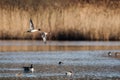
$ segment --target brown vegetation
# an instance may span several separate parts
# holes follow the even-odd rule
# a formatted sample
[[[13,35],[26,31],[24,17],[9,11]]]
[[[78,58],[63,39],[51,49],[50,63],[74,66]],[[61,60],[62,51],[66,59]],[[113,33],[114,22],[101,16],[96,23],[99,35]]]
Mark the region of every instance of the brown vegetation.
[[[120,40],[120,14],[120,1],[118,0],[0,0],[0,39],[40,39],[39,34],[36,33],[34,34],[23,33],[29,28],[29,20],[31,17],[33,21],[36,28],[40,28],[44,31],[48,32],[50,31],[51,32],[51,36],[50,39],[55,40]]]
[[[120,47],[118,46],[46,46],[48,45],[44,46],[36,46],[32,45],[34,46],[0,46],[0,52],[11,52],[26,51],[72,51],[87,50],[120,50]],[[120,54],[119,52],[117,58],[120,58]]]

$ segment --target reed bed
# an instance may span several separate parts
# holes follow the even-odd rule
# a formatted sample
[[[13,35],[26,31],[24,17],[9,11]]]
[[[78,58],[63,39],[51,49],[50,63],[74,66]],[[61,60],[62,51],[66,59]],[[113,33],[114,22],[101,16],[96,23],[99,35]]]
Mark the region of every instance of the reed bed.
[[[40,29],[47,32],[51,32],[51,33],[48,38],[52,40],[120,40],[120,1],[118,0],[11,0],[1,0],[0,3],[0,39],[41,39],[39,33],[35,33],[33,34],[29,33],[25,33],[25,31],[29,29],[29,19],[31,18],[33,21],[35,28],[42,28]]]

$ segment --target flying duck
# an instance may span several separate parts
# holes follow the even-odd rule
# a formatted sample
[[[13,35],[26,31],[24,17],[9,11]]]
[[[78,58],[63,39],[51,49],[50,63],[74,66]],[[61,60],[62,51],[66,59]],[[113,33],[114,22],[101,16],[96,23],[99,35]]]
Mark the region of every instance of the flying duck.
[[[41,29],[34,29],[34,25],[32,19],[30,19],[30,29],[26,32],[32,32],[30,33],[37,32],[39,31],[43,40],[44,44],[45,42],[46,44],[47,38],[48,33],[46,32],[41,31]]]
[[[46,43],[47,38],[47,34],[49,33],[46,32],[41,32],[41,36],[43,40],[44,43]]]
[[[32,19],[30,19],[30,29],[26,32],[36,32],[41,30],[39,29],[34,29],[34,25],[32,21]]]

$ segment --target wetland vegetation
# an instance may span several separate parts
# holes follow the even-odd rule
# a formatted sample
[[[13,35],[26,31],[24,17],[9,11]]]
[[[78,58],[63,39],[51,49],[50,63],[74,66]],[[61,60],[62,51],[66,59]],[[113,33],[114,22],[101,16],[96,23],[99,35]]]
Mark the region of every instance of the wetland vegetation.
[[[38,33],[31,34],[23,33],[28,29],[29,25],[29,20],[30,18],[33,20],[35,28],[42,28],[40,29],[47,32],[51,32],[49,39],[54,40],[120,40],[120,1],[118,0],[11,0],[1,0],[0,3],[0,39],[41,39]]]

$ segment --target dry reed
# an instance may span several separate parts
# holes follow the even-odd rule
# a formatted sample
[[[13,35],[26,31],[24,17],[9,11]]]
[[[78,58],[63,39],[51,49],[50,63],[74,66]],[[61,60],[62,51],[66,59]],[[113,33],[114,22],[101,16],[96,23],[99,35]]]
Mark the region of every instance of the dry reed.
[[[38,33],[31,34],[25,33],[24,33],[29,27],[29,20],[31,17],[34,23],[35,27],[36,28],[40,28],[44,31],[49,32],[50,30],[51,34],[49,38],[53,40],[120,40],[120,29],[119,31],[120,25],[120,1],[118,0],[11,0],[1,0],[0,3],[0,39],[40,39],[40,37]]]

